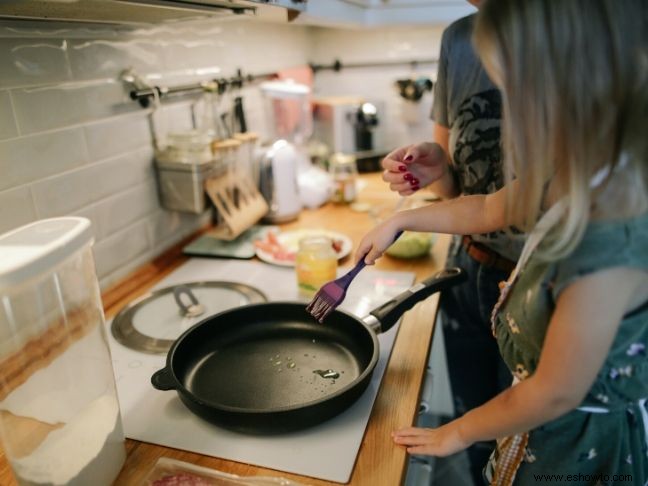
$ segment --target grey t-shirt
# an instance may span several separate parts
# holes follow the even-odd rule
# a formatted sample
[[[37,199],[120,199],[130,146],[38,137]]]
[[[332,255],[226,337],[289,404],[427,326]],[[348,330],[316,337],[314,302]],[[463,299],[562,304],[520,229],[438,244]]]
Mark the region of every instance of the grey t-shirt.
[[[432,118],[437,123],[450,129],[449,147],[456,179],[462,194],[488,194],[498,191],[504,184],[500,130],[502,106],[501,94],[486,73],[472,46],[471,38],[475,14],[456,20],[443,32],[437,79],[434,90]],[[506,233],[501,231],[482,235],[472,235],[473,239],[486,245],[501,255],[514,261],[518,258],[522,245],[519,237],[512,238]]]

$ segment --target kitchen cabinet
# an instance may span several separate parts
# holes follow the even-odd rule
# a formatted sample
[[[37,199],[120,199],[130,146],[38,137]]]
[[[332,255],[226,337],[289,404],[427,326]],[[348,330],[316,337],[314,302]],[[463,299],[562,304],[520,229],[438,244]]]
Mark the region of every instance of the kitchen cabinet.
[[[397,485],[404,481],[409,459],[403,448],[394,445],[390,436],[391,430],[415,423],[418,417],[420,397],[424,380],[438,303],[438,293],[417,305],[403,316],[397,337],[368,424],[350,482],[353,486]],[[127,461],[115,484],[122,486],[139,486],[157,460],[163,456],[242,476],[265,475],[280,476],[313,486],[331,486],[335,483],[310,478],[127,439]],[[145,293],[155,284],[188,260],[181,252],[184,241],[174,249],[138,270],[129,278],[109,289],[102,297],[107,318],[114,316],[123,306]],[[348,205],[329,204],[314,210],[304,210],[297,221],[281,226],[287,230],[309,227],[321,227],[346,233],[356,245],[374,223],[367,213],[352,211]],[[415,273],[417,282],[443,267],[449,238],[439,236],[430,255],[421,259],[402,260],[386,257],[380,259],[375,267],[380,270],[405,271]],[[358,201],[374,207],[393,207],[398,201],[398,195],[389,191],[382,182],[380,173],[362,174],[359,179],[367,185],[359,192]],[[15,482],[4,457],[0,451],[0,485],[15,486]],[[429,467],[423,465],[415,471],[423,475],[429,474]],[[341,264],[349,265],[353,257],[349,256]]]
[[[24,20],[28,19],[41,20],[136,25],[205,17],[209,18],[226,16],[241,15],[255,16],[270,20],[287,20],[286,9],[297,12],[305,8],[305,0],[76,0],[72,2],[57,0],[31,0],[27,2],[20,0],[0,1],[0,19]]]
[[[299,17],[296,23],[304,23],[318,25],[376,27],[380,26],[444,24],[476,11],[466,0],[309,0],[303,13]]]

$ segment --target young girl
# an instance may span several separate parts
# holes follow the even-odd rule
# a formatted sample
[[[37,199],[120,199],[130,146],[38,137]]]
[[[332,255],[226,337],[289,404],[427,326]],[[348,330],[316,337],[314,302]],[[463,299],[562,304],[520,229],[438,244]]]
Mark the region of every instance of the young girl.
[[[533,0],[487,0],[479,15],[474,41],[489,73],[504,95],[504,148],[509,183],[499,192],[484,196],[468,196],[397,214],[364,236],[356,255],[371,265],[387,248],[398,231],[406,230],[463,234],[484,233],[514,226],[528,233],[525,248],[493,311],[492,324],[503,358],[514,375],[514,385],[490,401],[438,429],[405,428],[392,434],[395,442],[414,454],[450,455],[478,441],[497,439],[499,444],[484,473],[492,484],[532,484],[563,474],[562,481],[586,484],[648,484],[648,207],[648,135],[645,130],[648,111],[648,3],[639,0]]]

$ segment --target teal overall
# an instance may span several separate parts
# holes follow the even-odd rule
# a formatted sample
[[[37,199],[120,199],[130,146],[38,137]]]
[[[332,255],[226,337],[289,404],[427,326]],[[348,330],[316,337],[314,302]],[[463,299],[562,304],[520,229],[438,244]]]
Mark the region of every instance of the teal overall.
[[[648,396],[648,305],[643,305],[624,316],[603,366],[580,407],[525,434],[499,441],[498,448],[486,470],[486,477],[494,484],[508,484],[533,485],[545,482],[539,475],[563,475],[562,480],[553,479],[560,484],[619,484],[644,486],[648,484],[648,414],[646,400]],[[533,374],[537,367],[546,332],[559,295],[566,287],[583,276],[611,267],[632,267],[648,271],[648,213],[638,217],[619,221],[590,223],[580,244],[566,259],[551,263],[543,262],[531,254],[493,316],[493,330],[504,360],[516,379],[523,380]],[[510,452],[517,447],[518,453]]]

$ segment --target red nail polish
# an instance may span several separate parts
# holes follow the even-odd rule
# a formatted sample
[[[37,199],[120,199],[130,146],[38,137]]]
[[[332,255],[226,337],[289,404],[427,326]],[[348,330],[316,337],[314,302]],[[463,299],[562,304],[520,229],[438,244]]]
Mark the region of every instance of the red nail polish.
[[[399,171],[404,172],[408,169],[407,168],[405,165],[400,165],[398,168]]]
[[[413,160],[413,156],[410,154],[406,156],[404,160],[408,162]]]
[[[420,182],[417,178],[412,178],[410,182],[411,182],[412,185],[419,185],[419,181]]]
[[[414,191],[416,191],[420,189],[419,185],[415,185],[410,188]]]
[[[411,182],[413,178],[413,175],[409,173],[405,173],[403,177],[405,181],[409,181]]]

